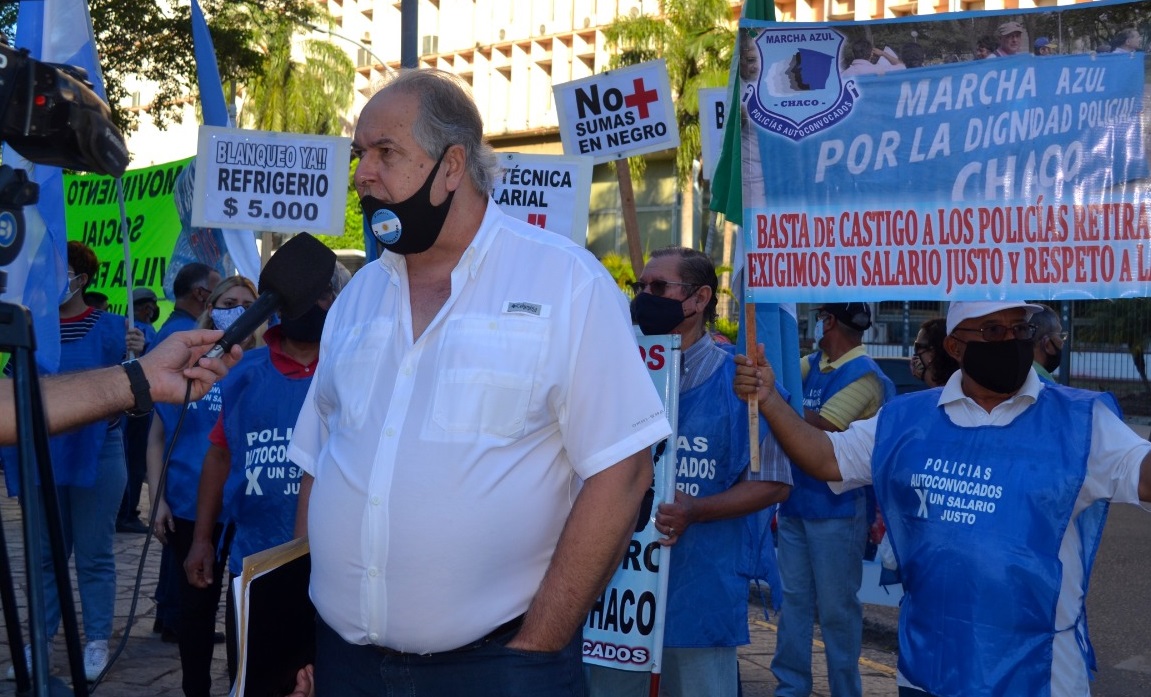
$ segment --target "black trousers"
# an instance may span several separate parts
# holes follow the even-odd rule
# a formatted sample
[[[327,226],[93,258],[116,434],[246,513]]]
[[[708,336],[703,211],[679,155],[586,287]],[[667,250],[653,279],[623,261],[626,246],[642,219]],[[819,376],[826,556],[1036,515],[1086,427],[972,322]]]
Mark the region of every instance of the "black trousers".
[[[216,622],[226,558],[231,536],[229,529],[224,546],[220,547],[220,539],[224,532],[224,526],[217,524],[213,532],[213,545],[222,552],[214,563],[212,585],[203,589],[190,585],[183,570],[183,563],[189,553],[193,537],[194,521],[176,517],[174,521],[175,531],[169,534],[169,542],[179,581],[179,614],[178,643],[182,673],[182,686],[185,697],[210,697],[212,679],[211,670]]]
[[[139,503],[143,484],[146,478],[146,448],[153,415],[150,413],[142,416],[127,416],[124,421],[124,443],[128,477],[117,519],[119,523],[139,521]]]

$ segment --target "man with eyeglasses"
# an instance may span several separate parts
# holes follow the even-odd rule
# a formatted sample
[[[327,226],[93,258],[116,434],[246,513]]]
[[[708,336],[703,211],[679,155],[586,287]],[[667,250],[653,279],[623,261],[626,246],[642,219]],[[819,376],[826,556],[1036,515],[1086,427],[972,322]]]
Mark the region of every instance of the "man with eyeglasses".
[[[812,683],[812,655],[813,627],[818,615],[826,656],[831,693],[836,697],[858,697],[862,692],[858,663],[861,650],[863,608],[858,599],[869,525],[874,516],[874,504],[862,489],[839,493],[832,493],[825,484],[793,467],[794,488],[789,498],[781,504],[778,527],[779,564],[783,593],[777,645],[771,668],[779,684],[775,695],[782,697],[800,697],[810,694]],[[814,327],[815,351],[800,360],[805,422],[824,431],[843,431],[854,421],[873,416],[886,401],[895,395],[895,387],[862,347],[862,335],[871,325],[871,314],[867,303],[828,303],[818,308]]]
[[[173,332],[195,329],[198,317],[208,308],[207,300],[221,280],[220,274],[213,268],[203,263],[193,262],[182,267],[175,277],[172,290],[175,297],[172,311],[157,333],[156,343],[162,341]]]
[[[1020,302],[954,302],[948,310],[945,349],[961,366],[941,390],[907,394],[886,405],[875,418],[855,424],[842,434],[825,434],[803,423],[773,389],[774,372],[759,352],[757,368],[741,355],[734,388],[742,396],[758,393],[760,409],[793,462],[837,492],[873,483],[901,569],[905,593],[900,614],[899,695],[1050,695],[1054,697],[1089,696],[1089,674],[1094,662],[1085,620],[1085,591],[1109,502],[1151,503],[1151,444],[1130,430],[1113,411],[1107,395],[1042,382],[1031,367],[1036,326],[1031,319],[1042,307]]]
[[[1057,382],[1052,374],[1061,364],[1064,344],[1068,336],[1063,330],[1059,315],[1047,305],[1039,304],[1042,309],[1038,311],[1031,317],[1030,322],[1036,325],[1036,334],[1034,339],[1033,360],[1033,366],[1040,379],[1050,383]]]

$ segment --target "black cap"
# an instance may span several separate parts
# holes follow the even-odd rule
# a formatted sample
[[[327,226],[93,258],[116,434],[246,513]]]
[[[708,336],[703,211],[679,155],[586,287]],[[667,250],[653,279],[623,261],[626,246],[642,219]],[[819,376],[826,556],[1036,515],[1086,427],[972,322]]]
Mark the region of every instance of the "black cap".
[[[828,312],[840,322],[858,331],[865,331],[872,325],[871,312],[867,303],[827,303],[819,307],[819,310]]]

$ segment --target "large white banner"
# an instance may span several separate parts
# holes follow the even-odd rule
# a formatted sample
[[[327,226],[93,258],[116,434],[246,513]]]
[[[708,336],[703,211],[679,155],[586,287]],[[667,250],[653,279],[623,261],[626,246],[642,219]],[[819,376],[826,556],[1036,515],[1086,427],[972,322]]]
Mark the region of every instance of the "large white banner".
[[[635,532],[620,567],[589,613],[583,629],[583,659],[585,663],[631,671],[660,672],[667,587],[671,548],[659,545],[662,534],[655,529],[655,514],[660,503],[674,501],[680,365],[680,337],[676,335],[637,336],[641,356],[662,398],[672,431],[668,439],[652,446],[654,480],[638,517]]]
[[[493,191],[493,200],[509,215],[567,237],[581,246],[586,246],[588,216],[593,166],[592,159],[585,157],[514,153],[498,153],[502,171]]]
[[[195,227],[255,230],[290,233],[307,232],[314,234],[343,235],[351,139],[344,137],[295,134],[200,126],[192,223]]]
[[[565,154],[592,156],[596,164],[678,147],[679,133],[665,61],[658,60],[603,73],[554,86],[553,91],[556,102],[560,133]]]

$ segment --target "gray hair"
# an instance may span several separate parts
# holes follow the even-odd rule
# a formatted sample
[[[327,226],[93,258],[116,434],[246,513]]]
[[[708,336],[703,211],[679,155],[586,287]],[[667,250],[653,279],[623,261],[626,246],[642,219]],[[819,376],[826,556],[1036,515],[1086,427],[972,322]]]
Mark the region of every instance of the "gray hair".
[[[494,150],[483,139],[483,122],[478,109],[468,89],[458,77],[444,71],[432,69],[413,69],[402,71],[382,88],[381,92],[393,90],[415,95],[419,101],[420,112],[412,127],[413,138],[429,157],[438,160],[450,145],[462,145],[465,150],[469,178],[478,191],[486,195],[492,192],[499,170],[499,164]]]

